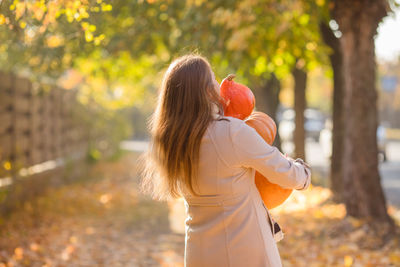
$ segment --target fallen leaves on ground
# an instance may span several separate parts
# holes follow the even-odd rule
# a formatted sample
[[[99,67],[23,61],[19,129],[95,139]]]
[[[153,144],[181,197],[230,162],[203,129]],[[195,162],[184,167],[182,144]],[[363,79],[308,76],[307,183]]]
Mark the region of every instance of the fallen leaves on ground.
[[[92,168],[89,179],[49,190],[46,194],[25,205],[23,210],[16,211],[0,225],[0,266],[121,266],[183,266],[184,246],[183,224],[185,217],[183,203],[179,200],[170,203],[156,202],[138,193],[138,177],[136,171],[137,154],[127,154],[121,160],[114,162],[101,162]],[[400,240],[398,231],[387,240],[383,240],[366,222],[346,216],[345,206],[331,202],[331,191],[317,186],[304,191],[295,191],[283,205],[271,211],[275,220],[280,224],[285,234],[284,238],[278,245],[284,267],[343,266],[400,266]],[[400,210],[389,206],[389,213],[399,221]]]
[[[331,190],[320,187],[313,187],[305,191],[294,191],[291,197],[281,206],[271,210],[272,216],[282,227],[286,237],[277,244],[285,267],[294,266],[298,267],[305,266],[309,267],[342,266],[400,266],[400,232],[398,228],[394,234],[385,237],[386,232],[380,230],[387,230],[383,224],[380,229],[376,229],[366,221],[347,216],[345,206],[331,201]],[[399,224],[398,210],[391,206],[388,211]]]
[[[138,178],[136,172],[136,166],[137,154],[128,154],[117,162],[102,162],[93,167],[90,174],[92,178],[82,182],[51,189],[43,196],[25,205],[24,210],[17,211],[0,224],[0,267],[7,266],[113,266],[160,266],[167,267],[183,266],[184,240],[184,235],[174,233],[169,229],[168,214],[168,204],[159,202],[155,202],[138,193]]]

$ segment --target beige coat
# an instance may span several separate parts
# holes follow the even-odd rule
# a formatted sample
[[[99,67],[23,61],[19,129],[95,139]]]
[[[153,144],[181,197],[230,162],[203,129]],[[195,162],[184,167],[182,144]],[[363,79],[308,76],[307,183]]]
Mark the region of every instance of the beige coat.
[[[263,204],[254,182],[255,169],[271,181],[284,187],[302,190],[308,187],[311,177],[311,173],[308,167],[285,156],[275,147],[268,145],[257,133],[254,129],[246,125],[243,121],[230,117],[222,117],[230,121],[221,120],[211,123],[204,135],[200,149],[199,175],[196,190],[202,195],[198,197],[186,195],[184,199],[186,210],[185,267],[240,267],[247,266],[252,267],[281,266],[280,256],[272,232],[269,213]]]

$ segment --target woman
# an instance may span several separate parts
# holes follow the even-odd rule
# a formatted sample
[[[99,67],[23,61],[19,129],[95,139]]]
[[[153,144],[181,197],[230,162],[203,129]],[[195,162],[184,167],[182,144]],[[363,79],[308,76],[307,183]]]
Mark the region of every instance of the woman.
[[[186,210],[185,266],[190,267],[203,266],[207,267],[242,266],[262,267],[269,266],[281,266],[280,256],[274,238],[270,215],[263,202],[254,182],[256,170],[281,187],[302,190],[308,187],[311,178],[309,166],[299,159],[294,160],[285,156],[276,148],[266,143],[255,131],[241,120],[224,116],[219,95],[219,86],[209,64],[205,58],[195,55],[186,55],[172,62],[165,74],[160,91],[156,110],[151,121],[151,147],[147,155],[143,174],[142,187],[145,192],[150,192],[155,199],[164,200],[180,197],[184,198]]]

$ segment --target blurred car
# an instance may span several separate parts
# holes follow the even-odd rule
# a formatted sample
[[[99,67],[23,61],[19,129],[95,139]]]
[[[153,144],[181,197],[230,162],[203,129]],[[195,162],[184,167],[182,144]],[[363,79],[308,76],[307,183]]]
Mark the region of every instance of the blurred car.
[[[325,122],[325,118],[323,114],[319,110],[315,109],[307,109],[304,111],[305,121],[304,125],[306,137],[312,138],[317,141],[319,140],[320,133],[324,128]],[[292,109],[287,109],[280,114],[279,119],[279,133],[281,138],[285,141],[293,141],[293,135],[295,128],[295,111]]]
[[[332,124],[329,119],[329,123],[327,123],[326,127],[321,131],[319,140],[323,153],[325,157],[330,158],[332,154]],[[379,160],[384,162],[387,161],[387,155],[386,151],[387,143],[386,133],[386,129],[383,125],[379,125],[377,129],[377,136],[378,154]]]
[[[382,159],[382,161],[386,162],[387,160],[387,155],[386,151],[387,143],[386,133],[386,129],[384,126],[380,125],[379,125],[377,129],[377,136],[378,152]]]

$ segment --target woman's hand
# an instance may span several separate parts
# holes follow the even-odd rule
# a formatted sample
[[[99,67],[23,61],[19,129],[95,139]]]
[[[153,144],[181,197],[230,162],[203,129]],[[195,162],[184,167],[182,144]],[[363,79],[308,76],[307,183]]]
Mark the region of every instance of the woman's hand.
[[[293,161],[296,162],[297,162],[301,164],[305,167],[305,172],[306,172],[308,176],[306,181],[303,187],[303,188],[297,190],[304,190],[308,188],[311,183],[311,166],[305,162],[301,158],[297,158]]]
[[[312,167],[310,165],[303,161],[303,159],[299,158],[298,158],[294,160],[296,161],[294,162],[298,162],[302,164],[303,165],[304,165],[310,169]]]

